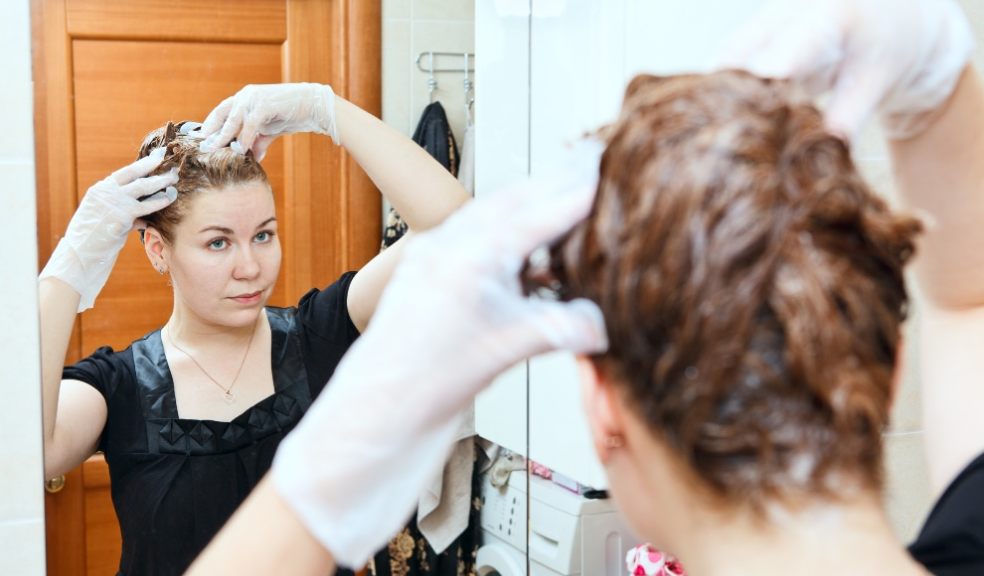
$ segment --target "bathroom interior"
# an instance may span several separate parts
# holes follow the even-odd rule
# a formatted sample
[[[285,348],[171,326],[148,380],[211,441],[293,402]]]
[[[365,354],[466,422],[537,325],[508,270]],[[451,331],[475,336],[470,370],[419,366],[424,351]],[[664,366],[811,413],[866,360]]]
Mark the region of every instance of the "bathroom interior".
[[[70,473],[44,479],[41,396],[39,336],[37,278],[88,185],[127,162],[148,129],[171,119],[203,119],[211,108],[244,85],[296,81],[323,82],[408,137],[420,132],[425,108],[440,103],[452,138],[456,177],[476,198],[554,165],[564,145],[614,119],[627,82],[638,73],[670,74],[701,69],[727,36],[761,6],[762,0],[255,0],[132,0],[16,0],[6,3],[0,43],[7,78],[0,99],[8,121],[0,135],[0,226],[8,232],[0,247],[5,281],[0,284],[0,373],[5,399],[0,405],[4,465],[0,480],[0,574],[99,575],[116,573],[121,545],[106,461],[98,453]],[[627,576],[626,553],[644,543],[634,536],[608,496],[604,468],[597,459],[583,411],[572,354],[552,353],[521,363],[502,375],[474,403],[473,427],[455,446],[468,465],[445,471],[445,485],[457,473],[469,490],[468,507],[475,510],[461,530],[478,536],[462,549],[472,574],[483,576]],[[283,306],[374,256],[391,220],[390,209],[352,159],[325,139],[291,135],[274,144],[263,162],[277,196],[286,255],[272,303]],[[102,345],[121,347],[167,320],[170,304],[168,287],[146,267],[138,241],[130,239],[96,308],[80,315],[68,352],[74,362]],[[884,502],[894,531],[903,543],[913,539],[933,504],[924,463],[919,368],[915,351],[903,355],[907,361],[885,435],[887,484]],[[853,149],[854,161],[872,186],[892,202],[894,197],[889,154],[876,127],[870,126]],[[960,0],[978,38],[984,38],[984,0]],[[905,340],[911,348],[920,329],[920,296],[915,294]],[[978,44],[973,59],[984,65],[984,47]],[[404,574],[395,564],[382,573]]]

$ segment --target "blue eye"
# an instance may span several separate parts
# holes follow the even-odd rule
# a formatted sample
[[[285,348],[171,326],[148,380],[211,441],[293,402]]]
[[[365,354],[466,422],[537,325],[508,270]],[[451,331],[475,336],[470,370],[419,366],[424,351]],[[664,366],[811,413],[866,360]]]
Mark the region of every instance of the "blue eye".
[[[259,243],[266,243],[272,241],[273,233],[269,231],[263,231],[256,234],[254,240]]]
[[[227,245],[227,240],[223,238],[213,240],[207,244],[210,250],[216,250],[216,251],[224,249]]]

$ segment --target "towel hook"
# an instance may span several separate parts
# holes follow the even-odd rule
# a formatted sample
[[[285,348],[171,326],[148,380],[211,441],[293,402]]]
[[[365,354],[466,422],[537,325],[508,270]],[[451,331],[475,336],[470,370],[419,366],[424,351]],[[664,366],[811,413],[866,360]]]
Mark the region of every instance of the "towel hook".
[[[437,88],[437,82],[434,73],[434,53],[432,52],[428,52],[429,60],[429,76],[427,81],[429,98],[430,103],[434,103],[434,94]]]
[[[464,75],[463,81],[465,105],[465,111],[470,121],[470,115],[474,101],[473,91],[474,89],[474,84],[469,75],[469,63],[470,53],[463,53],[464,63],[463,69]]]

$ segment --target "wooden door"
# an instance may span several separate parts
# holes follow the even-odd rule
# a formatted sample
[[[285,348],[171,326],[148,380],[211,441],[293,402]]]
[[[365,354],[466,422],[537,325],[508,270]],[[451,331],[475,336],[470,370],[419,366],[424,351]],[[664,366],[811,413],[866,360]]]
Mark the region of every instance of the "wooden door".
[[[312,81],[332,84],[336,92],[378,116],[380,109],[380,0],[32,0],[39,235],[39,257],[43,265],[61,236],[80,198],[91,184],[133,160],[145,134],[169,120],[202,120],[212,107],[247,83]],[[379,245],[380,198],[368,179],[326,136],[295,135],[277,142],[263,161],[275,193],[284,254],[281,276],[270,303],[278,305],[292,304],[311,287],[328,285],[344,271],[358,268],[375,254]],[[68,476],[64,490],[48,496],[48,574],[105,574],[114,571],[119,554],[118,529],[105,529],[108,480],[102,458],[96,457]],[[69,350],[69,363],[103,345],[120,348],[164,323],[171,310],[170,292],[164,280],[152,270],[134,234],[123,251],[94,308],[80,316]]]

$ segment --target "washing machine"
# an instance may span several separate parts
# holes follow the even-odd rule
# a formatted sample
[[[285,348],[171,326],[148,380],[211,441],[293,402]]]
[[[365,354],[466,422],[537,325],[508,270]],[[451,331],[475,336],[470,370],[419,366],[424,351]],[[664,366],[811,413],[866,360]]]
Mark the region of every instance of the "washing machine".
[[[626,552],[640,542],[626,526],[610,500],[585,498],[538,476],[531,476],[527,486],[527,473],[515,470],[504,487],[493,487],[486,477],[482,483],[483,505],[481,519],[484,541],[477,554],[478,576],[628,576],[624,563]],[[530,520],[527,540],[527,508]]]

